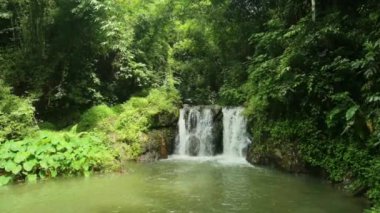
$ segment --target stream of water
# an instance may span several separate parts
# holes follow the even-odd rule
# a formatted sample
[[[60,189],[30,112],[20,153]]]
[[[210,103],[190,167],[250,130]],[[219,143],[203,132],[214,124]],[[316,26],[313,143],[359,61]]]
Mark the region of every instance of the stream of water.
[[[354,198],[335,189],[330,184],[305,176],[294,176],[266,169],[252,167],[246,163],[231,162],[221,157],[209,157],[191,158],[182,156],[150,164],[132,164],[128,166],[129,170],[128,174],[118,174],[99,176],[88,178],[64,178],[31,184],[20,184],[0,188],[0,213],[39,213],[43,212],[56,213],[98,213],[171,212],[209,212],[286,213],[361,213],[365,205],[360,199]]]

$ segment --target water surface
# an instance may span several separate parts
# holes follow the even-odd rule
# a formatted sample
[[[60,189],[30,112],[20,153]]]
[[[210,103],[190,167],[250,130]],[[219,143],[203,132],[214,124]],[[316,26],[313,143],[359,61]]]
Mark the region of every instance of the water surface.
[[[252,167],[246,163],[225,160],[221,158],[192,158],[193,160],[176,158],[149,164],[131,164],[128,174],[117,174],[97,176],[89,178],[66,178],[41,182],[34,184],[21,184],[0,188],[0,213],[22,212],[35,213],[47,212],[52,213],[70,212],[68,213],[143,212],[237,212],[262,213],[278,212],[305,213],[361,213],[365,204],[359,199],[351,197],[335,189],[330,185],[313,178],[302,176],[294,176],[266,169]]]

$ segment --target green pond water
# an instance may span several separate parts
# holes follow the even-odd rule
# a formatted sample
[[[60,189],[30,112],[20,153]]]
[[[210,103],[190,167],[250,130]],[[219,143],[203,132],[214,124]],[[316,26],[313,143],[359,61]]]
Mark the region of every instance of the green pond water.
[[[354,198],[335,189],[329,184],[316,179],[304,176],[295,176],[267,169],[253,167],[246,163],[226,161],[220,158],[201,158],[192,160],[174,159],[148,164],[132,164],[128,166],[129,170],[127,174],[120,174],[100,175],[89,178],[64,178],[40,182],[35,184],[20,184],[0,188],[0,213],[22,212],[29,213],[43,213],[66,212],[71,213],[158,212],[233,212],[268,213],[272,212],[311,213],[358,213],[363,211],[365,204],[361,199]]]

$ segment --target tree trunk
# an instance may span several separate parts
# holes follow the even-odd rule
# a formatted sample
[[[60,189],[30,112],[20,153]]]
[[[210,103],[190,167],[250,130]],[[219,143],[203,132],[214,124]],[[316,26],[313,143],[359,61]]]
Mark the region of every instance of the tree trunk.
[[[311,7],[312,13],[312,19],[315,23],[316,19],[316,4],[315,0],[311,0],[311,5],[312,9]]]

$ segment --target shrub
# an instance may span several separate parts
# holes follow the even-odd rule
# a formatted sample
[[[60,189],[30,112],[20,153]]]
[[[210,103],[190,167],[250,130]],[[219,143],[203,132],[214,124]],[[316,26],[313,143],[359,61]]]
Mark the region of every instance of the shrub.
[[[38,123],[38,127],[41,129],[46,130],[58,130],[57,126],[50,122],[47,122],[46,121]]]
[[[372,208],[365,211],[365,213],[380,213],[380,206],[376,206],[372,207]]]
[[[380,179],[379,173],[380,169],[380,157],[378,157],[369,162],[370,167],[365,168],[365,179],[369,187],[370,188],[368,193],[369,197],[370,198],[377,202],[377,204],[380,204]],[[380,211],[380,205],[379,205],[377,209],[378,211],[379,213]]]
[[[155,122],[155,117],[161,114],[168,114],[172,116],[177,116],[178,112],[176,104],[178,103],[179,97],[175,89],[159,88],[161,89],[152,89],[146,97],[134,97],[125,103],[114,107],[113,111],[105,106],[93,108],[82,117],[88,120],[80,121],[79,126],[91,126],[93,131],[101,132],[107,135],[107,141],[112,144],[128,159],[136,159],[141,154],[141,145],[144,141],[146,137],[144,135]],[[83,131],[83,128],[78,128],[79,132]],[[117,143],[123,143],[123,145],[114,145]]]
[[[77,134],[73,132],[63,132],[39,131],[34,136],[25,138],[24,140],[16,141],[6,141],[0,148],[0,175],[0,186],[13,181],[23,180],[34,181],[41,178],[55,177],[59,175],[89,175],[91,172],[100,171],[111,166],[114,156],[107,146],[103,144],[101,136],[94,133],[85,133]]]
[[[0,80],[0,144],[5,142],[7,140],[15,140],[20,139],[26,136],[27,134],[32,132],[36,127],[34,116],[34,109],[31,103],[31,99],[20,98],[16,96],[11,93],[11,89],[5,85],[3,81]]]
[[[112,116],[116,114],[111,108],[105,105],[100,105],[91,108],[81,116],[80,122],[78,124],[78,128],[77,126],[78,131],[87,131],[92,129],[95,128],[98,123],[102,120],[108,117]]]

